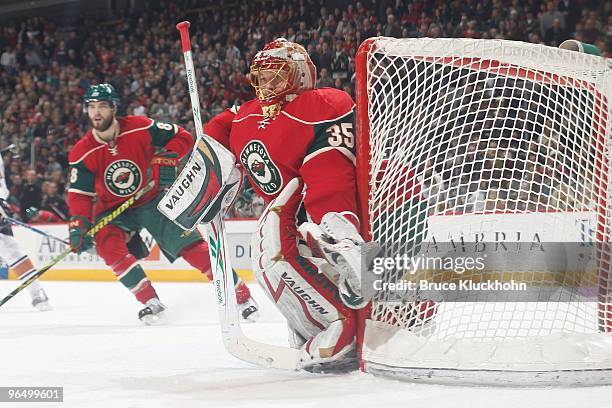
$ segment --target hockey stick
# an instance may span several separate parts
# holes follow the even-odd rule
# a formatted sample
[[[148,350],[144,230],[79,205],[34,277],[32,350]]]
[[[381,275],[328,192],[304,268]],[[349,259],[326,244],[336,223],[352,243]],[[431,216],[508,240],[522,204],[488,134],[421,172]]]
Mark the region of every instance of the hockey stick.
[[[71,244],[67,241],[55,236],[44,231],[36,228],[26,223],[20,221],[16,219],[9,217],[4,217],[7,221],[17,226],[20,226],[28,229],[47,238],[58,242],[67,245]],[[95,247],[93,247],[84,252],[92,254],[97,254]]]
[[[220,213],[204,228],[207,230],[210,256],[215,292],[218,304],[218,311],[221,323],[222,335],[223,342],[227,350],[236,357],[244,361],[264,367],[292,370],[299,370],[302,354],[301,350],[262,343],[249,338],[243,333],[239,322],[235,289],[229,254],[227,250],[225,234],[225,227]]]
[[[214,284],[223,339],[224,344],[229,353],[244,361],[261,366],[274,368],[296,370],[300,368],[301,354],[300,350],[287,347],[277,346],[259,342],[245,336],[240,326],[234,286],[235,287],[230,260],[225,241],[225,229],[221,214],[219,212],[206,227]],[[176,25],[180,33],[181,41],[196,132],[198,140],[204,137],[200,109],[200,103],[192,57],[189,30],[190,23],[186,20]]]
[[[92,237],[121,214],[134,204],[134,203],[155,186],[154,180],[151,180],[131,197],[109,214],[104,217],[89,230],[87,234]],[[0,301],[0,307],[7,302],[22,290],[62,260],[73,251],[70,246],[54,258],[46,265],[23,282],[15,289]]]
[[[4,219],[13,224],[19,226],[26,228],[30,230],[47,238],[58,242],[67,245],[71,244],[67,241],[36,228],[26,223],[20,221],[16,219],[9,217],[4,217]],[[93,254],[97,254],[95,248],[91,248],[84,252]]]
[[[20,221],[16,219],[9,217],[4,217],[4,219],[13,224],[19,226],[26,228],[36,233],[48,238],[67,245],[71,244],[67,241],[55,236],[48,233],[37,228],[33,227],[26,223]]]

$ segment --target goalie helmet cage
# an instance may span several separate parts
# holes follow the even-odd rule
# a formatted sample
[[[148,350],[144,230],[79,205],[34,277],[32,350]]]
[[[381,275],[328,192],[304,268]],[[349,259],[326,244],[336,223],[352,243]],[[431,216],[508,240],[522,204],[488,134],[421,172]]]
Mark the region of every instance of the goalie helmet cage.
[[[357,175],[363,234],[383,245],[386,256],[418,253],[418,244],[435,236],[444,240],[498,239],[500,234],[517,243],[535,235],[541,241],[596,242],[590,273],[578,277],[591,283],[584,285],[565,284],[539,268],[526,262],[514,271],[512,262],[496,264],[503,281],[524,282],[537,301],[525,301],[501,291],[493,301],[482,291],[445,301],[427,302],[413,291],[398,300],[397,293],[380,290],[363,316],[358,340],[362,367],[366,372],[412,381],[506,385],[591,385],[612,383],[612,309],[609,249],[612,217],[611,165],[612,65],[608,59],[535,44],[503,40],[441,39],[398,39],[379,37],[366,40],[360,47],[356,58],[357,126]],[[391,270],[382,275],[385,281],[398,282],[406,272]],[[432,283],[449,278],[437,269],[426,275]]]

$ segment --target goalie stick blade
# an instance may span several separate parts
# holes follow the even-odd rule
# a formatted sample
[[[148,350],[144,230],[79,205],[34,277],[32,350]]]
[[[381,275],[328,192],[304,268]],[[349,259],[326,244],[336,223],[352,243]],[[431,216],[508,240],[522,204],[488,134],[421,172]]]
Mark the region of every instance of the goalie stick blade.
[[[216,294],[223,341],[225,347],[228,352],[240,360],[263,367],[290,370],[297,370],[301,368],[302,354],[301,350],[259,342],[248,337],[244,334],[240,326],[235,295],[235,283],[233,279],[231,264],[225,241],[224,225],[218,213],[210,224],[205,225],[208,238],[214,285]]]
[[[224,330],[223,337],[224,345],[229,352],[236,357],[245,362],[263,367],[287,370],[298,370],[301,368],[302,356],[302,351],[300,350],[287,347],[277,346],[259,342],[246,337],[240,328],[234,326],[233,330],[228,331]]]

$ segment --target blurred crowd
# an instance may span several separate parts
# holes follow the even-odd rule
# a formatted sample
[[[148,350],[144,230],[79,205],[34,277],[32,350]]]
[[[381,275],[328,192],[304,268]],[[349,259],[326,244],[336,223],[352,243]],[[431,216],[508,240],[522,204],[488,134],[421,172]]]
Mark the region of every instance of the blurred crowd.
[[[598,131],[592,120],[593,112],[583,108],[590,92],[554,84],[537,84],[521,79],[498,77],[493,73],[475,74],[464,68],[449,68],[433,82],[440,85],[432,93],[438,92],[439,101],[425,109],[414,109],[417,121],[439,123],[437,130],[428,132],[426,136],[437,149],[426,152],[428,159],[422,169],[425,192],[429,202],[430,214],[501,212],[583,211],[594,210],[595,198],[602,198],[604,193],[598,190],[601,140],[593,137]],[[453,76],[458,79],[452,83]]]
[[[318,69],[318,87],[337,87],[354,95],[355,54],[361,41],[372,36],[500,38],[540,43],[556,46],[565,39],[572,38],[597,45],[605,56],[610,56],[612,35],[612,1],[470,0],[366,0],[360,1],[290,0],[252,1],[221,5],[211,1],[184,0],[148,2],[145,10],[116,9],[112,17],[96,20],[53,21],[36,17],[0,26],[0,149],[10,144],[17,145],[17,155],[11,151],[2,154],[12,201],[23,219],[32,220],[53,216],[60,220],[66,219],[65,191],[67,166],[66,153],[89,127],[82,109],[81,97],[90,83],[111,82],[121,94],[120,115],[147,115],[160,121],[176,123],[194,131],[178,35],[174,24],[189,18],[204,122],[228,107],[253,98],[254,94],[245,76],[253,56],[267,42],[281,35],[306,47]],[[229,216],[257,217],[263,207],[248,185]]]

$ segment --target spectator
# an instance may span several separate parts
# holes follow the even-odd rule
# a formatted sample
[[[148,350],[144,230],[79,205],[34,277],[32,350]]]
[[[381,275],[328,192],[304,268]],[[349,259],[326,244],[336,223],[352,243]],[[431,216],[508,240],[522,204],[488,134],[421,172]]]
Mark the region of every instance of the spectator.
[[[582,30],[582,34],[585,42],[592,44],[596,42],[598,38],[603,34],[597,26],[597,20],[593,18],[588,18],[585,23],[584,29]]]
[[[62,221],[68,221],[69,217],[69,210],[66,202],[59,194],[59,189],[57,183],[53,182],[49,182],[46,189],[46,193],[43,198],[42,203],[41,209],[49,212],[53,214],[58,217]]]
[[[25,220],[25,209],[32,207],[40,208],[42,203],[42,195],[41,184],[34,169],[28,169],[25,173],[25,181],[21,187],[19,193],[18,198],[21,210],[21,215]]]
[[[332,79],[340,78],[345,80],[348,76],[348,69],[349,59],[344,50],[341,42],[336,42],[335,47],[335,53],[332,62]]]
[[[545,37],[547,32],[553,25],[554,19],[559,19],[561,27],[564,31],[566,27],[565,22],[565,14],[558,10],[556,1],[548,1],[546,4],[546,10],[540,17],[540,33],[542,37]]]
[[[17,59],[15,50],[11,47],[7,47],[0,57],[0,65],[8,69],[16,68],[17,64]]]
[[[395,16],[392,14],[388,14],[387,17],[387,21],[383,32],[384,36],[393,37],[400,37],[401,32],[400,27],[396,20]]]
[[[322,68],[319,73],[319,76],[317,82],[317,87],[320,88],[326,87],[330,87],[332,86],[334,82],[332,78],[329,74],[329,72],[326,68]]]
[[[564,41],[568,39],[568,36],[561,24],[561,21],[558,19],[554,19],[553,23],[551,28],[547,30],[544,40],[546,44],[557,47]]]
[[[329,72],[333,71],[332,70],[332,65],[333,55],[331,51],[327,42],[323,42],[321,46],[321,51],[319,54],[319,69],[321,70],[325,69]]]

